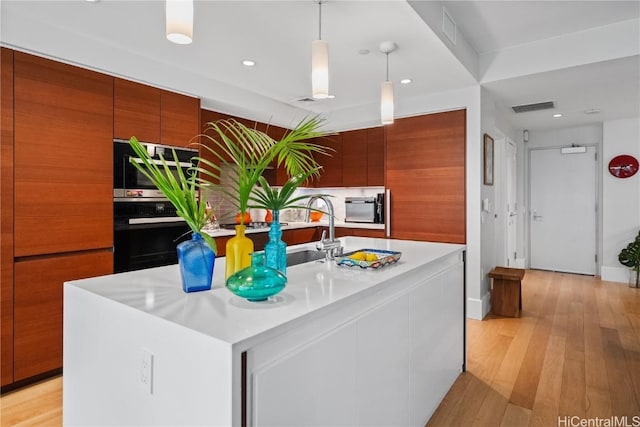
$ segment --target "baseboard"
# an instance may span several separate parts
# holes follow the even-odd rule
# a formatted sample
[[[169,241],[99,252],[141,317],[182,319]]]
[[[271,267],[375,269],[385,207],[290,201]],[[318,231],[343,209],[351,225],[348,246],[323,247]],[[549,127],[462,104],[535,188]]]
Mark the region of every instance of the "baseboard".
[[[467,300],[467,318],[478,320],[482,320],[489,312],[491,308],[490,301],[490,293],[488,292],[481,298],[483,299],[469,298]]]
[[[629,284],[629,275],[630,269],[625,267],[619,267],[601,266],[601,280],[606,281],[625,283]]]

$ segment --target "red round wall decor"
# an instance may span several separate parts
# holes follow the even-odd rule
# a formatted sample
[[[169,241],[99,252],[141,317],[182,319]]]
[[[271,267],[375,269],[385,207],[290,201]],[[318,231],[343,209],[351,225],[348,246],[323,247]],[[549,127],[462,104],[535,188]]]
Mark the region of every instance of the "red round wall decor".
[[[618,178],[627,178],[632,176],[637,173],[639,168],[639,164],[638,160],[634,157],[630,155],[618,155],[612,159],[609,163],[608,168],[610,173],[614,176]]]

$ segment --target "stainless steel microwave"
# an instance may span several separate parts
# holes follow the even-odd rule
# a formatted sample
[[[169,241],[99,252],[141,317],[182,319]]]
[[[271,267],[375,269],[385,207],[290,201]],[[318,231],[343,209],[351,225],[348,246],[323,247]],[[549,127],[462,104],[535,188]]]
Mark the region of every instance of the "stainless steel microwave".
[[[345,197],[345,222],[372,223],[383,223],[383,193],[373,197]]]
[[[137,159],[136,155],[127,140],[114,140],[114,201],[141,200],[155,200],[159,201],[165,199],[163,195],[153,184],[149,179],[130,163],[130,158]],[[156,144],[146,143],[142,143],[150,155],[157,164],[161,164],[160,155],[164,158],[171,172],[177,177],[177,167],[171,150],[175,149],[178,159],[178,164],[184,169],[193,166],[192,159],[198,155],[198,150],[181,147],[173,147]]]

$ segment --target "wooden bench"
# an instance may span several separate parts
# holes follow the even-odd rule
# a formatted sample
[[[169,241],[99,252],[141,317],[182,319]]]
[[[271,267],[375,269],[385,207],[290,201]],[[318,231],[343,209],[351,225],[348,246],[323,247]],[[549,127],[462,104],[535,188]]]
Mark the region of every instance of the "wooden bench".
[[[522,303],[521,282],[525,274],[525,269],[501,267],[496,267],[487,275],[493,279],[491,298],[492,312],[497,315],[511,317],[520,317],[522,308]]]

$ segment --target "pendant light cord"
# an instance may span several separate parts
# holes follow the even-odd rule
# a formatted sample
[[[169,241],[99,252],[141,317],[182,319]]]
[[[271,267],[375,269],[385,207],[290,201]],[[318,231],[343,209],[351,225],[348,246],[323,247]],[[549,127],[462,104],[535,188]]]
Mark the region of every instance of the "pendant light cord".
[[[388,83],[389,79],[389,54],[388,52],[384,55],[386,55],[386,80]]]
[[[322,0],[320,0],[319,2],[318,0],[319,10],[319,40],[322,40],[321,30],[322,30],[321,24],[322,20]]]

